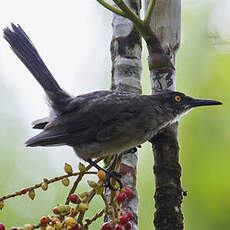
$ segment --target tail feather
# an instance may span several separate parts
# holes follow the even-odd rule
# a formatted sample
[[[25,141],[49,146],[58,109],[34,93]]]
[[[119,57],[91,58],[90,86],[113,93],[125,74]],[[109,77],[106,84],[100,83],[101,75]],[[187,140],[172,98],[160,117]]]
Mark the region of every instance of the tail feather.
[[[48,117],[47,117],[33,121],[32,124],[32,128],[35,129],[44,129],[47,124],[51,122],[52,122],[53,118],[50,116]]]
[[[31,41],[27,35],[19,25],[15,26],[12,22],[12,31],[9,27],[4,29],[4,37],[11,47],[13,51],[17,56],[24,64],[44,89],[48,96],[51,106],[54,109],[61,112],[64,108],[65,103],[66,105],[66,100],[69,100],[70,96],[64,91],[60,87],[48,69]]]

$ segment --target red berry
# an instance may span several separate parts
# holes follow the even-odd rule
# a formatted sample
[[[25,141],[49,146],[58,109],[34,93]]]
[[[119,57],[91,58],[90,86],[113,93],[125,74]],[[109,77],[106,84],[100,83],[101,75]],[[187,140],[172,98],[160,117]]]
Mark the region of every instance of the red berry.
[[[79,198],[76,194],[71,194],[69,195],[69,199],[72,203],[76,204],[78,202]]]
[[[128,220],[130,221],[134,219],[134,214],[132,212],[128,211],[126,211],[126,215]]]
[[[26,194],[27,193],[27,189],[25,188],[21,190],[20,193],[21,194]]]
[[[122,225],[118,224],[116,224],[114,230],[123,230],[123,229]]]
[[[54,214],[59,214],[58,209],[58,207],[54,207],[52,210]]]
[[[60,219],[54,218],[56,219],[53,219],[51,223],[54,225],[55,224],[61,221],[58,220]]]
[[[72,226],[72,230],[79,230],[79,225],[77,223],[73,228]]]
[[[130,197],[132,194],[132,190],[129,188],[125,188],[124,191],[127,197]]]
[[[124,202],[126,200],[127,196],[125,192],[122,191],[118,193],[116,197],[117,201],[120,202]]]
[[[124,215],[120,216],[119,222],[122,224],[125,224],[129,221],[127,216],[126,215],[125,213]]]
[[[5,225],[1,223],[0,224],[0,230],[5,230]]]
[[[42,225],[47,225],[49,221],[48,217],[44,216],[43,215],[40,219],[41,226]]]
[[[112,228],[109,222],[107,222],[103,224],[101,228],[101,230],[112,230]]]
[[[132,228],[132,224],[129,222],[128,222],[124,224],[125,230],[130,230]]]

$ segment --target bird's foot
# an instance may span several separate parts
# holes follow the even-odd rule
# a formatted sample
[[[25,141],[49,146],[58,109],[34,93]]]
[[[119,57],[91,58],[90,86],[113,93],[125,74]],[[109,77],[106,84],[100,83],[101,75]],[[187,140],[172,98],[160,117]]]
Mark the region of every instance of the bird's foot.
[[[122,175],[119,173],[115,171],[110,171],[112,172],[108,171],[104,170],[104,171],[106,174],[106,180],[105,187],[107,187],[111,189],[111,190],[115,190],[115,189],[111,183],[111,178],[114,178],[119,184],[121,190],[123,186],[123,185],[121,181],[121,179]]]
[[[121,174],[115,171],[108,171],[104,169],[98,165],[90,159],[88,159],[87,162],[91,165],[98,169],[99,170],[101,170],[105,172],[106,176],[106,178],[105,187],[109,187],[110,189],[114,190],[116,189],[112,186],[111,182],[111,178],[113,178],[119,183],[120,189],[123,187],[121,180]]]

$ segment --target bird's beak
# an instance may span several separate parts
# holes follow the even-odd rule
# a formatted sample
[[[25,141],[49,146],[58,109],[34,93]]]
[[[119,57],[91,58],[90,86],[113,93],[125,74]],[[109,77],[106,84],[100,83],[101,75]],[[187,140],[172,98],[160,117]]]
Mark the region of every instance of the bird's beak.
[[[198,99],[192,98],[192,100],[190,102],[190,106],[193,107],[203,106],[216,105],[220,105],[223,103],[215,100],[202,99]]]

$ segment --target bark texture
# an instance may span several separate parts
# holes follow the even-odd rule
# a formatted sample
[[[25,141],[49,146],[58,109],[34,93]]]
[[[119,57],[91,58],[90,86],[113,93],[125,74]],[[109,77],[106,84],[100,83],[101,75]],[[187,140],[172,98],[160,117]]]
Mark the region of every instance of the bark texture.
[[[179,162],[179,146],[177,138],[178,123],[176,123],[166,128],[153,137],[151,141],[154,153],[154,161],[155,159],[154,171],[156,187],[155,196],[154,194],[156,211],[154,215],[154,224],[156,230],[183,230],[183,215],[181,210],[181,206],[183,195],[180,178],[181,176],[181,168]],[[176,90],[175,56],[180,44],[181,24],[181,0],[156,0],[155,6],[150,23],[151,28],[158,39],[164,51],[164,55],[160,55],[153,43],[147,44],[149,55],[148,59],[150,72],[150,76],[152,84],[152,93],[154,94],[161,90],[169,89],[170,90]],[[171,58],[172,65],[170,65],[165,55]],[[150,0],[145,0],[145,8],[146,10]]]
[[[112,81],[111,85],[112,89],[121,90],[119,91],[125,92],[142,93],[140,80],[142,68],[141,63],[141,51],[142,53],[141,36],[135,28],[132,22],[128,19],[115,14],[114,13],[112,25],[113,31],[111,46],[112,70]],[[124,2],[126,2],[135,13],[139,15],[141,2],[138,0],[128,0]]]
[[[112,77],[111,88],[118,90],[124,93],[137,93],[137,94],[142,92],[140,79],[141,79],[142,64],[141,63],[141,54],[142,50],[141,37],[139,33],[135,28],[132,22],[128,19],[115,14],[113,16],[112,28],[113,26],[113,34],[111,44],[112,72]],[[137,162],[138,160],[137,155],[137,151],[132,152],[123,154],[122,161],[120,167],[120,172],[122,175],[122,182],[124,187],[128,187],[132,189],[133,195],[126,201],[122,205],[122,210],[129,210],[133,212],[135,216],[135,220],[133,221],[132,230],[138,229],[138,213],[139,199],[136,187]],[[141,0],[126,0],[127,5],[138,15],[140,11],[141,5]]]

